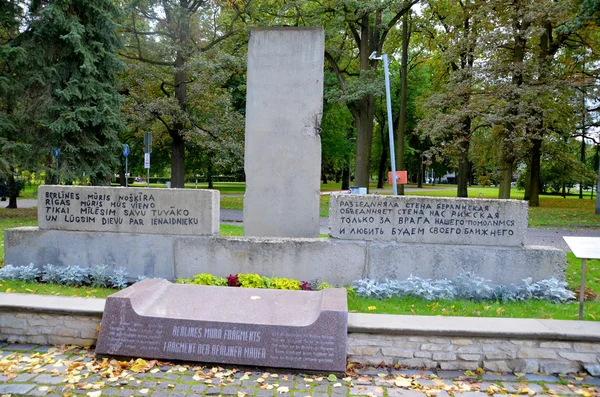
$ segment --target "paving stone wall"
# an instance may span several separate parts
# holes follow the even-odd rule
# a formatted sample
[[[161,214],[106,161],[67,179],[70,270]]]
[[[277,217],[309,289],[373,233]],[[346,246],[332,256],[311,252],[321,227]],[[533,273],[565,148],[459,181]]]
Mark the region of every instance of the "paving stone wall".
[[[101,316],[85,315],[73,315],[13,312],[8,312],[4,311],[0,313],[0,341],[27,343],[59,345],[93,345],[96,341],[101,320]]]
[[[583,370],[583,365],[600,363],[600,343],[567,341],[528,340],[427,336],[393,335],[350,333],[348,341],[348,356],[350,361],[376,365],[383,363],[387,365],[398,364],[402,366],[424,368],[438,368],[444,370],[474,370],[480,367],[487,371],[508,372],[519,372],[568,373]]]
[[[348,357],[350,361],[374,365],[393,365],[397,364],[412,368],[422,368],[448,370],[474,370],[480,367],[487,371],[502,372],[518,372],[567,373],[583,371],[583,365],[598,365],[600,361],[600,342],[505,339],[414,335],[400,335],[348,333]],[[92,345],[96,342],[101,319],[101,315],[70,315],[46,313],[25,313],[18,311],[2,311],[0,315],[0,341],[61,345],[65,344]]]

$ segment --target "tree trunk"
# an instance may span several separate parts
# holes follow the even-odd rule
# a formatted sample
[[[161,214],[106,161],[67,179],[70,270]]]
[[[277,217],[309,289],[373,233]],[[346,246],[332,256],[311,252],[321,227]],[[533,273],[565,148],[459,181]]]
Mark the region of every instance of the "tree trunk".
[[[418,162],[417,181],[417,187],[419,188],[423,188],[423,156],[421,155],[419,156],[418,157]]]
[[[359,108],[358,110],[360,115],[356,143],[355,185],[361,187],[369,188],[369,176],[371,156],[371,152],[373,128],[373,98],[371,94],[366,98],[364,98],[359,101]]]
[[[505,163],[500,171],[500,184],[498,196],[499,199],[510,199],[511,188],[512,178],[513,172],[512,174],[513,163]]]
[[[371,154],[373,131],[374,105],[373,95],[366,95],[358,101],[357,107],[354,113],[357,124],[356,154],[355,171],[355,185],[369,189],[369,181]],[[376,68],[375,60],[369,60],[370,53],[377,49],[374,42],[374,33],[371,28],[370,15],[366,14],[361,17],[360,44],[359,52],[360,62],[360,69],[361,75],[365,75],[367,72]]]
[[[464,140],[459,143],[459,148],[460,152],[459,159],[457,179],[457,197],[468,197],[468,174],[469,158],[468,160],[469,141]]]
[[[169,132],[172,138],[171,181],[171,188],[184,188],[185,168],[184,169],[185,159],[185,151],[184,126],[182,122],[176,122],[174,125],[174,130]],[[186,60],[183,55],[182,51],[178,51],[175,61],[175,96],[178,102],[179,107],[183,113],[186,111],[187,90],[187,74],[184,67]],[[181,36],[182,42],[186,42],[189,35],[189,25],[182,21]]]
[[[400,109],[399,119],[397,128],[396,153],[396,170],[400,171],[405,170],[404,147],[404,141],[406,129],[407,97],[407,76],[408,46],[410,38],[408,28],[408,11],[403,15],[402,34],[401,74],[400,79],[401,86]],[[398,195],[404,195],[404,185],[402,184],[397,186]]]
[[[171,134],[172,140],[171,172],[171,188],[184,188],[184,178],[185,144],[183,137],[177,132]]]
[[[122,157],[120,156],[121,157],[119,170],[120,182],[120,186],[126,186],[126,180],[127,176],[126,174],[124,161]]]
[[[531,196],[531,158],[529,164],[527,164],[525,178],[524,195],[523,200],[528,201],[530,200]],[[533,156],[533,152],[532,150],[531,156]]]
[[[583,123],[582,127],[583,128],[582,133],[582,138],[580,152],[580,160],[583,166],[585,163],[586,153],[585,132],[585,128]],[[579,199],[583,199],[583,186],[585,182],[582,180],[580,180],[579,185]],[[585,120],[582,122],[585,123]]]
[[[207,171],[207,175],[208,189],[213,189],[214,187],[213,174],[213,157],[212,152],[210,152],[207,157],[208,157]]]
[[[471,117],[468,116],[464,118],[462,125],[462,132],[463,138],[459,143],[459,159],[457,179],[457,197],[468,197],[469,157],[469,144],[470,146],[469,138],[471,130]]]
[[[596,209],[595,211],[596,215],[600,215],[600,171],[600,167],[599,165],[598,176],[597,186],[596,193]],[[598,151],[595,153],[598,155]],[[600,146],[598,146],[597,149],[598,150],[598,149]]]
[[[341,190],[349,190],[350,188],[350,170],[349,166],[345,167],[344,166],[342,173],[342,181]]]
[[[386,142],[385,135],[386,135],[384,131],[385,123],[383,123],[380,130],[381,132],[381,138],[382,150],[379,165],[378,174],[378,178],[377,189],[384,189],[387,178],[387,174],[388,168],[387,164],[388,158],[388,150],[389,142]]]
[[[14,175],[15,170],[13,166],[11,166],[10,169],[10,173],[8,179],[8,196],[9,200],[8,205],[6,208],[11,209],[17,209],[17,202],[18,192]]]
[[[541,184],[540,180],[541,160],[541,156],[542,138],[532,140],[533,145],[531,151],[531,160],[529,176],[529,199],[528,197],[530,207],[539,207],[539,197]]]

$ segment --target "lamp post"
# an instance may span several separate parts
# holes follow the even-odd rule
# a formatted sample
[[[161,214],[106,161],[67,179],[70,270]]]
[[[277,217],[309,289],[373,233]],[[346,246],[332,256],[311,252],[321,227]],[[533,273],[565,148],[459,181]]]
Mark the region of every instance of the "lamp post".
[[[390,92],[389,72],[388,63],[388,58],[387,54],[382,54],[381,56],[377,56],[377,52],[375,50],[369,57],[370,60],[383,60],[384,66],[384,70],[386,90],[387,115],[388,117],[388,128],[390,147],[391,160],[392,176],[393,194],[396,195],[398,194],[397,187],[397,178],[395,164],[395,158],[394,141],[392,121],[391,99]]]

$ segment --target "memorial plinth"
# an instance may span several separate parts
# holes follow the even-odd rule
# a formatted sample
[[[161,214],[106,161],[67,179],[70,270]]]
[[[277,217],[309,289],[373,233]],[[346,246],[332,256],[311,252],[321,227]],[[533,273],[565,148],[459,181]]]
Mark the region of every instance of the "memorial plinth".
[[[147,279],[107,298],[96,350],[97,354],[104,354],[162,359],[263,366],[341,372],[346,370],[347,306],[345,289],[328,289],[321,291],[291,291],[173,284],[165,280]]]
[[[38,189],[38,221],[40,230],[58,230],[175,235],[215,235],[219,233],[219,192],[215,190],[198,190],[143,188],[100,187],[60,186],[46,185]]]
[[[527,223],[527,202],[518,200],[507,200],[395,196],[333,194],[331,198],[330,213],[330,233],[333,238],[350,240],[393,241],[404,243],[479,245],[523,247]]]

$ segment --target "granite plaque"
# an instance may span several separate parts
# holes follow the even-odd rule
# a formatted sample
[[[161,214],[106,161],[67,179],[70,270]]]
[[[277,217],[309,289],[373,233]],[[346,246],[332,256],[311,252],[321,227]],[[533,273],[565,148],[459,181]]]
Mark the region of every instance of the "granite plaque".
[[[330,234],[332,238],[358,240],[377,240],[415,243],[508,246],[523,246],[528,219],[528,209],[527,202],[519,200],[507,200],[397,196],[333,194],[330,200]]]
[[[43,185],[38,190],[38,221],[40,229],[79,231],[86,231],[180,235],[215,235],[219,233],[219,192],[214,190],[102,187],[89,187]]]
[[[221,363],[344,372],[346,368],[347,316],[346,289],[328,289],[321,291],[293,291],[173,284],[165,280],[147,279],[107,298],[95,353],[102,354],[160,359]]]

